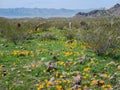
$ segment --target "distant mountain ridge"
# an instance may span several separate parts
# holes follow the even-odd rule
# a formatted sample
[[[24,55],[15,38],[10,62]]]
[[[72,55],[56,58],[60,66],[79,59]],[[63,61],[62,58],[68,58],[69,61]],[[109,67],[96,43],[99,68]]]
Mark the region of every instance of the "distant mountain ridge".
[[[120,4],[117,4],[112,7],[106,10],[102,9],[104,10],[93,10],[89,12],[85,13],[81,12],[77,13],[74,17],[82,17],[80,18],[85,17],[102,17],[111,16],[115,16],[120,17]]]
[[[92,9],[84,9],[86,10],[82,9],[77,9],[71,10],[73,9],[63,9],[65,8],[59,9],[54,9],[50,8],[52,9],[42,8],[8,8],[6,9],[0,8],[0,17],[16,18],[31,17],[41,17],[45,18],[52,17],[72,17],[78,12],[82,11],[83,12],[87,12],[91,10]]]
[[[120,4],[117,4],[112,7],[113,8],[108,9],[108,10],[111,14],[112,15],[116,16],[120,16]]]

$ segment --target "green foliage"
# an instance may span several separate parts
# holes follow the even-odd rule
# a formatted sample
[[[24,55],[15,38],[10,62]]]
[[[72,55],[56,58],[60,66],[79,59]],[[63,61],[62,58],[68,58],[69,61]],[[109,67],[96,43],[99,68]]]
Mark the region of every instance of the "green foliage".
[[[7,19],[4,23],[4,21],[2,22],[0,22],[0,28],[1,32],[0,30],[1,34],[0,35],[4,38],[11,41],[15,44],[17,44],[17,42],[22,42],[27,39],[31,36],[30,33],[30,31],[32,27],[30,26],[33,26],[29,23],[21,23],[15,22],[11,20],[8,21]]]
[[[0,38],[0,90],[38,90],[55,90],[59,89],[68,90],[75,89],[80,86],[81,87],[77,89],[88,89],[95,90],[93,89],[99,90],[108,89],[119,90],[120,64],[120,59],[114,59],[110,57],[106,56],[97,56],[93,51],[98,50],[98,46],[102,52],[103,51],[107,50],[107,52],[111,53],[114,51],[111,49],[119,50],[119,23],[116,18],[114,24],[108,23],[109,19],[98,19],[100,18],[92,19],[74,19],[53,19],[49,19],[51,23],[49,23],[51,28],[50,28],[45,25],[48,31],[41,30],[41,26],[39,27],[40,29],[34,32],[34,26],[39,24],[41,22],[48,21],[48,19],[44,20],[35,19],[30,19],[8,20],[4,19],[0,20],[0,33],[1,31]],[[74,24],[70,30],[68,27],[61,30],[54,27],[54,21],[62,21],[59,23],[63,23],[60,27],[64,27],[64,24],[64,20],[67,26],[69,21],[70,21]],[[89,28],[79,27],[80,20],[89,23]],[[5,38],[9,40],[15,37],[16,42],[23,41],[25,43],[20,43],[16,45],[9,41],[4,40]],[[15,23],[19,21],[22,27],[17,27]],[[23,35],[27,32],[28,35],[28,39],[26,38],[24,39],[22,35],[27,36],[27,35]],[[29,33],[32,34],[33,38],[29,38]],[[105,47],[106,44],[108,49],[101,49]],[[92,51],[89,51],[88,50],[89,47],[91,47]],[[66,36],[67,33],[71,33]],[[114,54],[120,54],[119,52]],[[56,40],[56,35],[57,37],[58,40]],[[66,40],[66,38],[69,39],[70,40]],[[74,40],[77,38],[78,40]]]
[[[47,33],[43,34],[40,38],[40,40],[58,40],[58,38],[54,35],[50,33]]]
[[[63,31],[63,35],[67,38],[65,39],[70,40],[75,39],[75,38],[77,34],[77,30],[71,29],[66,29]]]
[[[116,52],[114,51],[118,51],[120,48],[120,33],[119,24],[118,22],[111,25],[111,24],[107,22],[107,23],[100,25],[97,27],[96,25],[96,28],[92,30],[82,30],[81,33],[81,38],[82,36],[81,40],[89,44],[90,47],[99,55],[103,55],[107,53],[107,54],[112,53],[110,54],[115,54]]]

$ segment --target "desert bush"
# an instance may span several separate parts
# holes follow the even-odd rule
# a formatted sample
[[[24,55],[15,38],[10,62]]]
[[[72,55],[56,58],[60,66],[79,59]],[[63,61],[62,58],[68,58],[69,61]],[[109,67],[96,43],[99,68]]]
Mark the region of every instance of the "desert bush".
[[[49,29],[51,26],[51,22],[45,22],[40,25],[40,30],[43,31],[49,31]]]
[[[68,28],[68,22],[62,21],[56,21],[58,22],[54,22],[55,29],[56,28],[62,30],[64,30],[64,28]]]
[[[110,54],[110,53],[114,54],[117,52],[114,52],[120,49],[120,29],[118,21],[117,23],[114,23],[111,27],[111,24],[107,23],[106,24],[102,24],[100,27],[100,24],[98,28],[97,26],[95,30],[89,30],[85,31],[87,30],[82,30],[81,33],[81,40],[86,43],[88,43],[90,49],[91,48],[97,53],[95,54],[101,55],[106,54]]]
[[[53,35],[55,34],[50,33],[47,33],[43,34],[40,38],[40,40],[58,40],[57,36]]]
[[[29,23],[20,23],[9,20],[5,20],[7,21],[0,22],[1,36],[6,39],[11,41],[15,44],[17,44],[17,42],[22,42],[27,39],[31,36],[29,32],[31,28],[32,25]]]
[[[70,40],[75,39],[75,38],[77,34],[77,30],[71,29],[67,29],[63,31],[63,35],[65,36],[67,40]]]
[[[85,29],[83,30],[88,30],[89,28],[88,23],[84,21],[81,21],[80,24],[80,28]]]

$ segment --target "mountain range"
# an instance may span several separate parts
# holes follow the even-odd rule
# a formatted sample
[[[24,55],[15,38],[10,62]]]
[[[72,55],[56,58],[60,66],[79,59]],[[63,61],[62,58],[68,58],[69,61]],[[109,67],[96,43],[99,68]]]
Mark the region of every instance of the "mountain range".
[[[60,9],[56,9],[50,8],[52,9],[42,8],[0,8],[0,17],[13,18],[27,18],[25,17],[29,18],[40,17],[44,18],[57,17],[81,17],[79,18],[88,17],[102,17],[111,16],[115,16],[120,17],[120,4],[117,4],[112,7],[108,9],[96,9],[98,10],[92,9],[63,9],[65,8]]]
[[[54,9],[50,8],[52,9],[42,8],[0,8],[0,17],[15,18],[19,18],[30,17],[28,18],[39,17],[45,18],[54,17],[72,17],[77,13],[81,11],[82,12],[87,12],[91,10],[92,9],[73,9],[75,10],[69,9],[63,9],[65,8],[59,9]]]
[[[105,9],[101,10],[93,10],[89,12],[85,13],[86,12],[81,12],[77,13],[74,17],[82,17],[80,18],[87,17],[101,17],[114,16],[120,17],[120,4],[117,4],[112,7],[106,10]]]

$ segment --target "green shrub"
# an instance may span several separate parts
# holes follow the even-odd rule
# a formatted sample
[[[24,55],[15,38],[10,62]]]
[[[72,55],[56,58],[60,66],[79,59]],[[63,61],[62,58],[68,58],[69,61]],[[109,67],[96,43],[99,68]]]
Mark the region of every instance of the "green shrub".
[[[77,34],[77,30],[71,29],[66,29],[63,31],[63,35],[67,38],[65,39],[70,40],[75,39],[75,38]]]
[[[101,26],[100,24],[98,28],[97,26],[95,30],[82,30],[80,36],[81,36],[81,40],[86,43],[88,43],[89,47],[93,49],[96,53],[96,54],[101,55],[106,54],[110,54],[110,53],[114,54],[117,52],[114,52],[120,49],[120,32],[119,23],[114,23],[111,27],[111,24],[107,23],[102,25]]]
[[[30,32],[31,28],[32,25],[29,23],[22,23],[24,22],[20,23],[10,20],[9,21],[7,20],[5,21],[0,22],[0,31],[1,29],[0,33],[1,31],[1,36],[6,39],[11,41],[15,44],[17,44],[17,42],[22,42],[27,39],[31,36],[29,32]]]
[[[54,34],[48,33],[43,34],[40,38],[40,40],[58,40],[58,39]]]

